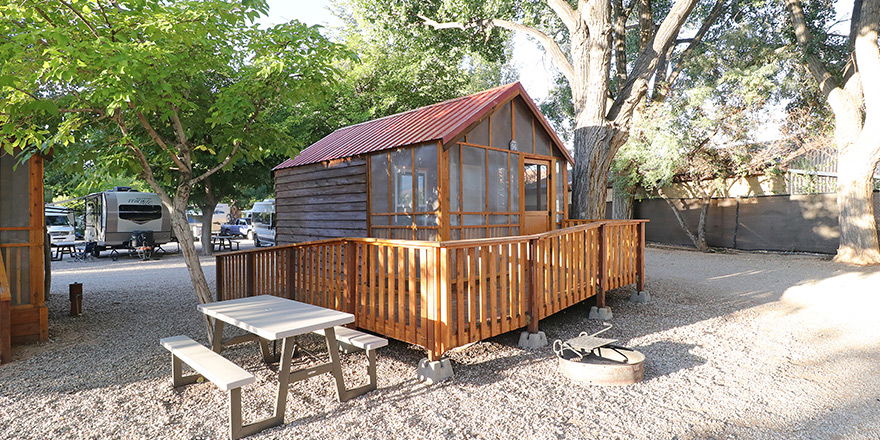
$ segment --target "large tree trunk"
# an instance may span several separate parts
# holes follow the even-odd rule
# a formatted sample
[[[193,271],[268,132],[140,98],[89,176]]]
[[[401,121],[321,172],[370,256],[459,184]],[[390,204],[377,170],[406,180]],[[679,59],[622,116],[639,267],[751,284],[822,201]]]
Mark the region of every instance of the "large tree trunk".
[[[611,145],[617,131],[608,126],[592,126],[576,129],[574,133],[575,161],[573,172],[573,205],[571,214],[573,218],[588,219],[605,219],[606,213],[608,174],[614,154],[617,150],[617,146]]]
[[[861,146],[857,143],[838,152],[838,197],[840,236],[840,241],[835,261],[863,265],[880,264],[880,249],[878,249],[878,234],[873,205],[873,177],[877,164],[871,153],[880,147]]]
[[[633,218],[633,204],[634,202],[633,189],[615,185],[613,189],[612,204],[612,218],[624,220]]]
[[[213,222],[213,214],[217,204],[216,202],[198,206],[202,211],[201,220],[202,226],[200,239],[202,247],[202,255],[208,256],[213,255],[213,247],[211,243]]]

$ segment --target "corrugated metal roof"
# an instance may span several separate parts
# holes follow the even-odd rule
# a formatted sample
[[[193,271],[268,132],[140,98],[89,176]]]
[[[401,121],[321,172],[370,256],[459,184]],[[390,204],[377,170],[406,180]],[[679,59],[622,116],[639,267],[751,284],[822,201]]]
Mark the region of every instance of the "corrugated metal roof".
[[[466,96],[338,129],[305,149],[295,158],[286,160],[273,169],[276,170],[344,158],[397,147],[439,140],[445,143],[453,139],[475,122],[481,119],[497,105],[508,100],[517,95],[521,95],[564,154],[571,160],[562,143],[537,108],[520,83],[517,82]]]

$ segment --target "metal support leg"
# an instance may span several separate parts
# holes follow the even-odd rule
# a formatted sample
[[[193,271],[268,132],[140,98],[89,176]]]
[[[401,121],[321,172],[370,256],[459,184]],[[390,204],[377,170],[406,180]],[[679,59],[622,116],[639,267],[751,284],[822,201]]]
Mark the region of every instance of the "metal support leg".
[[[278,360],[269,348],[269,344],[268,341],[262,338],[258,338],[257,340],[259,344],[262,356],[265,363],[272,363]]]
[[[276,397],[276,403],[273,416],[253,423],[241,426],[238,438],[250,435],[264,430],[269,428],[283,424],[286,407],[293,347],[295,343],[293,336],[284,339],[282,346],[282,351],[279,369],[279,384]]]
[[[335,331],[333,327],[324,329],[324,333],[328,349],[330,360],[330,373],[334,376],[336,384],[338,401],[342,402],[349,399],[349,394],[345,386],[341,366],[338,344],[335,335]]]
[[[237,440],[243,436],[242,429],[241,391],[241,388],[236,388],[229,391],[229,430],[230,439]]]
[[[191,384],[197,382],[201,375],[195,374],[184,376],[182,374],[182,362],[179,358],[172,354],[172,386],[176,388],[184,385]]]

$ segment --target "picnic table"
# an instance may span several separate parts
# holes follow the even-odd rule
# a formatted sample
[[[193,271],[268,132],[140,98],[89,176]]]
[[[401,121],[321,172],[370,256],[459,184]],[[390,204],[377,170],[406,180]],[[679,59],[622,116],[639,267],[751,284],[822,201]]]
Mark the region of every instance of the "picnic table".
[[[269,358],[267,341],[282,340],[277,397],[273,416],[241,427],[241,431],[235,433],[244,436],[283,424],[289,383],[306,379],[318,374],[329,373],[335,378],[338,399],[345,401],[352,391],[346,389],[343,379],[336,333],[334,327],[353,323],[355,318],[352,314],[324,308],[304,303],[268,295],[250,297],[199,305],[197,309],[214,321],[213,352],[220,353],[223,348],[223,324],[229,324],[247,331],[258,337],[264,358]],[[322,332],[326,340],[330,361],[321,365],[309,367],[301,370],[291,371],[291,366],[296,336],[313,332]]]
[[[51,243],[51,250],[52,248],[51,259],[53,261],[59,261],[63,260],[64,253],[73,256],[76,251],[76,242],[58,242],[56,243]]]
[[[238,240],[232,240],[238,237],[233,236],[223,235],[212,235],[212,245],[215,250],[227,250],[231,251],[240,249]]]

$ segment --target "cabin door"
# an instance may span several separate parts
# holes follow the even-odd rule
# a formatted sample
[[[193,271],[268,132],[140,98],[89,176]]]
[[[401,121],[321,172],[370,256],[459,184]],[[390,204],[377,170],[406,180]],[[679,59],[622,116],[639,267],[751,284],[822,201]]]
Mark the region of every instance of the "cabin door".
[[[524,192],[523,234],[533,234],[545,232],[550,230],[551,213],[550,194],[550,162],[546,160],[532,159],[524,159],[522,184]]]

